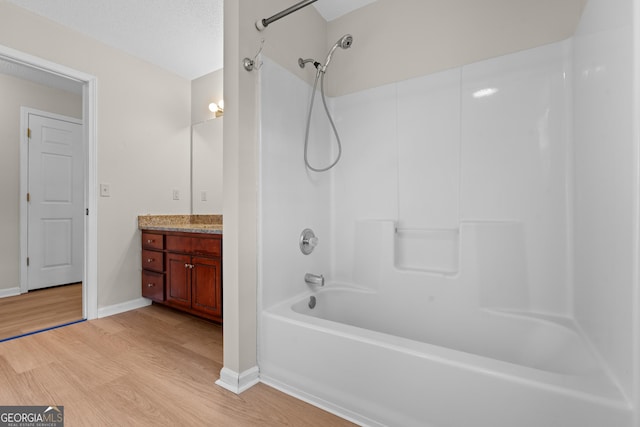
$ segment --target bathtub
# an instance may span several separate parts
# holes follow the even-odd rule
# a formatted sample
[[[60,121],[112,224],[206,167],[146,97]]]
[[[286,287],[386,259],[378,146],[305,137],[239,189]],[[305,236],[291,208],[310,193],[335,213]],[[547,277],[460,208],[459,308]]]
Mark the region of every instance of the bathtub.
[[[567,320],[482,309],[458,309],[431,301],[408,300],[389,307],[382,293],[329,284],[322,290],[308,292],[263,311],[260,320],[263,332],[259,348],[261,381],[362,425],[380,426],[487,427],[626,427],[632,425],[630,405],[573,324]],[[315,298],[315,308],[310,308],[310,297]]]

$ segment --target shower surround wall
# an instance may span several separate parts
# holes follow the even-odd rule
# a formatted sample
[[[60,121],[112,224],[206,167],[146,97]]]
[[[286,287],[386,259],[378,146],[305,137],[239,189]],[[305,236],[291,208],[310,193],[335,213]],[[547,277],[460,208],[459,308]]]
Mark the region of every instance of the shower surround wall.
[[[353,258],[357,248],[354,231],[356,222],[365,219],[388,219],[396,221],[399,230],[457,230],[462,221],[514,221],[524,224],[524,245],[522,254],[525,258],[526,274],[521,283],[513,283],[515,293],[526,296],[526,306],[508,307],[565,315],[569,309],[567,216],[569,208],[568,181],[568,130],[571,124],[568,109],[569,87],[565,77],[569,69],[565,59],[569,43],[559,43],[337,98],[333,103],[338,127],[345,146],[343,158],[333,175],[332,207],[334,248],[332,280],[353,284]],[[450,251],[451,260],[444,259],[436,266],[425,256],[425,268],[455,272],[456,253]],[[410,265],[420,268],[419,260],[408,260]],[[397,266],[408,261],[397,255]],[[498,92],[488,95],[493,88]]]
[[[619,390],[622,408],[637,399],[637,318],[637,142],[634,130],[633,19],[638,12],[628,0],[605,1],[591,0],[575,37],[569,40],[331,99],[330,104],[343,144],[343,160],[329,173],[317,174],[304,170],[302,141],[311,87],[268,59],[261,72],[261,148],[260,301],[259,362],[262,377],[277,383],[305,384],[305,378],[281,370],[267,346],[274,337],[269,309],[285,301],[301,301],[310,290],[302,278],[306,272],[326,275],[329,286],[355,286],[377,291],[375,254],[384,239],[371,236],[372,224],[394,222],[395,232],[393,252],[395,269],[450,279],[460,274],[462,231],[476,223],[495,227],[496,233],[487,237],[491,244],[507,249],[498,261],[481,251],[473,255],[486,283],[474,283],[461,297],[479,306],[563,319],[581,332],[594,347]],[[329,151],[331,135],[319,104],[314,109],[310,158],[313,165],[329,163],[335,153]],[[321,241],[313,255],[303,256],[296,247],[299,232],[308,227],[314,228]],[[330,402],[317,400],[312,389],[287,390],[330,408],[350,415],[349,398]],[[332,360],[332,349],[318,344],[308,369]],[[616,427],[635,427],[639,420],[625,416],[597,421]],[[411,292],[411,285],[391,283],[401,294]],[[430,382],[415,371],[415,382]],[[327,79],[340,78],[329,70]],[[363,263],[362,253],[373,254]],[[354,34],[354,50],[358,45],[358,34]]]
[[[462,222],[499,222],[523,224],[514,237],[516,252],[503,263],[523,265],[521,282],[511,283],[513,299],[499,303],[499,307],[565,316],[570,313],[570,170],[570,68],[566,61],[571,42],[562,42],[419,78],[343,96],[329,101],[344,145],[341,162],[330,173],[318,174],[306,171],[303,161],[302,146],[310,87],[274,63],[266,60],[262,78],[262,183],[263,281],[279,285],[263,288],[263,307],[268,307],[307,289],[302,281],[305,271],[324,275],[334,282],[367,286],[354,278],[358,248],[356,230],[359,220],[395,220],[399,234],[396,244],[396,266],[448,274],[457,273],[458,230]],[[316,105],[311,126],[310,158],[313,165],[327,165],[336,154],[327,150],[334,144],[321,105]],[[312,227],[321,241],[313,255],[303,256],[295,245],[281,245],[282,239],[295,242],[302,229]],[[431,232],[434,258],[419,255],[419,242],[412,246],[411,233]]]

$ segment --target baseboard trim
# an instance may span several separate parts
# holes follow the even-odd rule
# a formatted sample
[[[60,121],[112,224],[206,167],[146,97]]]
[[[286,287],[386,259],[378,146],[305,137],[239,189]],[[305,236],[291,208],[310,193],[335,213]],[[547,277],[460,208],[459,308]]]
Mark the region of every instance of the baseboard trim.
[[[21,288],[19,287],[13,287],[15,288],[1,289],[0,290],[0,298],[10,297],[13,296],[20,295],[21,293]]]
[[[98,309],[98,318],[101,318],[110,316],[128,311],[144,307],[151,305],[151,300],[142,297],[137,299],[117,304],[104,307]]]
[[[240,394],[253,386],[259,382],[260,382],[259,374],[259,370],[257,366],[255,366],[247,370],[246,370],[239,374],[233,370],[223,367],[220,372],[220,379],[215,382],[215,384],[223,388],[236,394]]]

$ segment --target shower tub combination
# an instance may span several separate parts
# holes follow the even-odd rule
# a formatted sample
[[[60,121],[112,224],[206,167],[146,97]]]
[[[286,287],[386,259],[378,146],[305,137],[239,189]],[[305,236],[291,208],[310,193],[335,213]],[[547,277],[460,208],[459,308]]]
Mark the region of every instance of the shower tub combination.
[[[380,268],[374,273],[380,280],[365,289],[332,283],[274,306],[262,313],[262,328],[269,331],[268,338],[261,342],[261,375],[262,381],[363,425],[527,427],[594,427],[631,425],[630,406],[580,332],[569,319],[484,308],[465,303],[459,292],[477,283],[476,258],[479,249],[492,250],[481,237],[483,224],[462,224],[460,232],[460,273],[452,274],[400,270],[393,264],[394,223],[369,223],[369,233],[377,227],[388,247],[370,262]],[[412,288],[412,292],[390,292],[399,287]],[[491,231],[486,236],[496,235],[495,225]]]
[[[621,32],[602,32],[599,22],[614,4],[622,11],[631,1],[589,0],[581,28],[597,33],[572,39],[326,100],[323,81],[332,55],[348,56],[340,51],[358,45],[358,36],[343,35],[332,47],[324,62],[300,58],[297,65],[314,64],[316,76],[313,86],[267,58],[260,70],[260,219],[258,353],[261,381],[362,425],[440,427],[625,427],[638,426],[633,373],[638,370],[631,303],[620,308],[635,295],[635,278],[621,274],[609,281],[608,272],[619,267],[627,273],[637,266],[619,256],[636,221],[609,212],[629,205],[602,196],[611,191],[625,198],[637,193],[635,181],[620,189],[623,176],[636,176],[637,164],[622,163],[623,153],[633,154],[629,140],[627,114],[608,106],[632,103],[626,88],[608,89],[615,82],[628,80],[630,41],[621,49]],[[295,244],[301,230],[312,227],[321,240],[313,254],[302,256]],[[615,160],[621,174],[609,174]],[[614,142],[616,154],[604,153]]]

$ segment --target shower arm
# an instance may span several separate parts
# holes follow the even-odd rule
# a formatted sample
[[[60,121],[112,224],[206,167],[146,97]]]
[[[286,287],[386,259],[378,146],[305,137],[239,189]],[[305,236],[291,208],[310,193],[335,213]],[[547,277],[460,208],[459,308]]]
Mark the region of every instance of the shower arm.
[[[304,0],[272,16],[268,18],[257,20],[255,24],[256,28],[260,31],[263,31],[270,24],[292,13],[313,3],[318,0]]]

